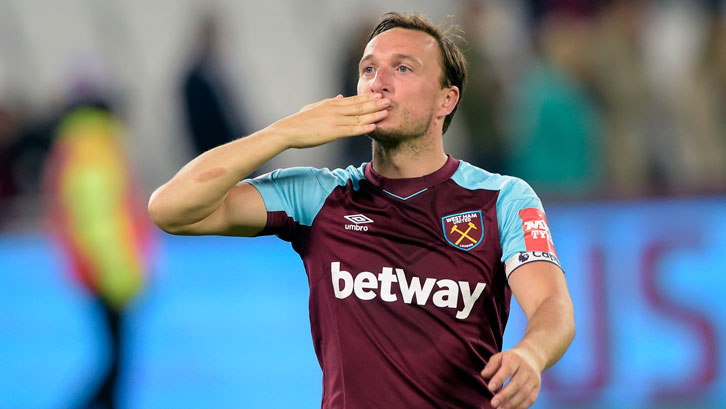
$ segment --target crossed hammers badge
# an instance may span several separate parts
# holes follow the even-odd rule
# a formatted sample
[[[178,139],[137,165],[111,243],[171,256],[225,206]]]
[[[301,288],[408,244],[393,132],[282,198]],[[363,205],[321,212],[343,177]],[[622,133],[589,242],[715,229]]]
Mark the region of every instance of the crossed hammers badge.
[[[466,251],[470,250],[478,245],[482,241],[484,233],[483,228],[481,211],[472,211],[446,216],[442,218],[442,223],[446,240],[453,246]]]
[[[455,243],[455,245],[459,245],[461,241],[465,238],[466,238],[474,244],[478,243],[478,240],[474,239],[467,234],[473,229],[477,229],[475,225],[471,222],[470,223],[469,221],[467,230],[464,232],[458,229],[458,225],[456,223],[451,229],[450,233],[456,233],[454,232],[461,234],[459,238]]]

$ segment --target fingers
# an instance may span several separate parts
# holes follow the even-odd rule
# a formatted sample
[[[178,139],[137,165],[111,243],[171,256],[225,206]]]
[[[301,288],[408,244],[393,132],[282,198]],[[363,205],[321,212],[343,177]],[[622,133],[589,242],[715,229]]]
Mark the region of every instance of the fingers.
[[[376,124],[362,124],[360,125],[356,125],[347,127],[343,132],[339,136],[344,137],[362,135],[372,132],[376,129]]]
[[[524,391],[523,386],[524,381],[522,376],[514,375],[507,385],[492,397],[492,405],[496,408],[504,407],[509,408],[517,408],[519,404],[523,402],[525,395],[531,390],[531,386],[528,386],[526,392]]]
[[[481,374],[483,378],[488,379],[492,377],[501,366],[502,356],[501,352],[491,356],[485,367],[482,371]],[[492,390],[491,386],[489,389]]]
[[[347,98],[340,95],[305,106],[302,110],[295,114],[277,121],[271,128],[288,137],[289,146],[297,148],[303,148],[321,145],[343,137],[349,137],[370,133],[376,129],[375,123],[389,115],[387,108],[391,103],[390,99],[383,98],[381,94],[368,93]]]
[[[504,360],[504,354],[500,353],[492,356],[482,372],[482,376],[485,378],[491,378],[488,383],[488,387],[492,393],[496,393],[503,385],[505,381],[514,375],[519,366],[516,360]]]
[[[520,371],[512,377],[512,378],[503,389],[492,398],[492,407],[504,409],[522,409],[529,408],[534,402],[539,392],[539,379],[524,371]]]
[[[496,408],[509,409],[524,409],[528,408],[534,403],[539,391],[538,387],[531,380],[519,379],[516,375],[499,394],[492,399],[493,405]]]
[[[383,98],[378,94],[363,94],[355,97],[351,97],[346,100],[339,100],[340,106],[340,114],[353,116],[362,115],[386,109],[390,105],[391,101],[387,98]]]
[[[342,121],[341,125],[348,126],[352,125],[356,125],[369,124],[377,122],[388,116],[389,111],[385,109],[361,115],[346,116]]]
[[[364,94],[359,94],[354,96],[341,98],[340,102],[346,105],[353,105],[364,102],[372,100],[379,100],[383,98],[383,95],[380,93],[366,93]]]
[[[306,105],[301,108],[299,112],[304,112],[328,103],[341,104],[345,100],[350,98],[346,98],[341,94],[339,94],[334,97],[328,98],[315,102]],[[348,103],[343,104],[348,106]]]
[[[375,128],[375,123],[388,116],[389,112],[387,109],[391,102],[389,99],[383,98],[381,94],[363,94],[357,96],[339,99],[335,102],[339,104],[339,115],[335,121],[337,126],[341,132],[341,136],[350,136],[359,135],[372,132]]]
[[[528,365],[516,355],[499,353],[492,356],[481,374],[486,379],[490,379],[487,386],[494,395],[491,402],[493,407],[500,409],[522,409],[529,408],[534,402],[539,393],[541,381],[539,373]],[[508,379],[507,385],[502,387]]]

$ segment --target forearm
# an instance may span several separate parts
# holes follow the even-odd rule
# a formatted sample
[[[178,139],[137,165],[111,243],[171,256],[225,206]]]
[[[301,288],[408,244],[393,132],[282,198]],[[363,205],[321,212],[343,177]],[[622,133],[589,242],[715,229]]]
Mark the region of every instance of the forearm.
[[[185,165],[173,178],[157,189],[151,196],[148,209],[152,220],[163,229],[169,231],[198,222],[213,213],[223,202],[227,194],[236,184],[273,157],[285,150],[288,146],[284,137],[270,128],[266,128],[245,138],[239,139],[206,152]]]
[[[387,116],[390,100],[382,99],[380,94],[366,94],[345,99],[341,96],[327,99],[307,106],[297,113],[277,121],[266,128],[248,137],[228,143],[204,153],[187,164],[168,182],[156,190],[151,196],[148,209],[152,219],[157,225],[168,232],[183,234],[224,234],[249,235],[264,226],[265,208],[260,208],[262,199],[249,191],[245,186],[235,187],[240,181],[267,161],[288,148],[305,148],[321,145],[343,137],[366,134],[375,130],[375,123]]]
[[[489,379],[488,387],[494,395],[491,402],[495,408],[520,409],[531,407],[539,394],[541,382],[541,373],[560,359],[572,341],[575,332],[573,307],[563,272],[556,264],[545,262],[533,262],[519,267],[509,276],[509,284],[528,320],[528,324],[522,340],[511,349],[495,354],[490,358],[481,374],[485,379]]]
[[[553,296],[544,301],[530,317],[524,336],[514,349],[523,350],[534,359],[538,369],[542,371],[550,367],[561,358],[574,338],[575,331],[573,307],[569,296]]]

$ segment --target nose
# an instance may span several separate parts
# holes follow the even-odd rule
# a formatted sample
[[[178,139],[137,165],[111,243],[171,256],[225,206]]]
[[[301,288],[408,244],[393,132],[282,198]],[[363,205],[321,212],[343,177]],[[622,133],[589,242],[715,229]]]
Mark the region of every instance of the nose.
[[[371,79],[369,81],[370,90],[375,93],[380,93],[384,94],[392,92],[392,84],[391,77],[392,73],[390,69],[386,67],[379,67],[376,71],[375,76]]]

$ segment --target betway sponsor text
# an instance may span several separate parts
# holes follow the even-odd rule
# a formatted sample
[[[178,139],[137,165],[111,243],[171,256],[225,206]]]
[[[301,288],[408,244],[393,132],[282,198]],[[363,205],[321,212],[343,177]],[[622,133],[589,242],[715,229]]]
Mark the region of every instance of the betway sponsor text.
[[[431,299],[434,305],[441,308],[457,308],[460,294],[463,302],[463,308],[457,312],[456,318],[464,320],[468,317],[474,305],[486,287],[486,283],[477,283],[472,293],[469,282],[444,279],[426,278],[422,283],[420,277],[413,277],[409,280],[402,268],[382,267],[381,272],[377,276],[371,272],[365,271],[358,273],[354,278],[350,272],[341,269],[340,262],[331,262],[331,276],[335,298],[344,299],[352,295],[364,301],[371,300],[379,296],[384,302],[394,302],[398,300],[400,295],[402,301],[407,304],[425,305]],[[394,293],[392,289],[392,283],[398,283],[399,292]],[[435,292],[434,287],[438,288]]]

